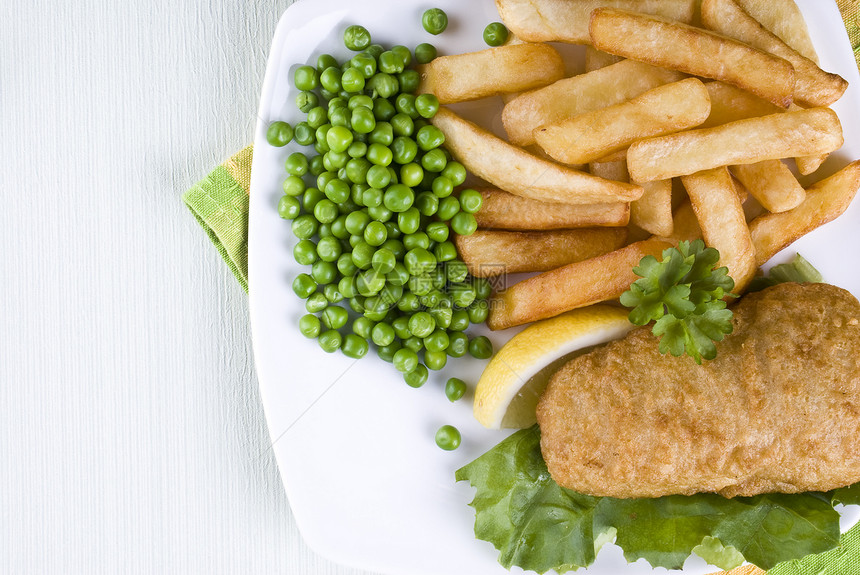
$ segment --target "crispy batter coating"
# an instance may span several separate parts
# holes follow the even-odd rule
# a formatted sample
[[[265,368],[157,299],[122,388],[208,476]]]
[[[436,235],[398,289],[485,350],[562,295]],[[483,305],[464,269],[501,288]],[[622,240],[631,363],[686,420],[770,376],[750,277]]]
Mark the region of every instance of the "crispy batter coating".
[[[570,361],[552,379],[537,408],[542,451],[552,477],[562,486],[587,494],[625,498],[716,492],[728,497],[774,492],[826,491],[860,481],[860,303],[849,292],[827,284],[782,284],[744,297],[734,309],[734,332],[717,345],[717,358],[698,366],[692,358],[659,354],[657,340],[647,327],[634,330],[627,337]]]

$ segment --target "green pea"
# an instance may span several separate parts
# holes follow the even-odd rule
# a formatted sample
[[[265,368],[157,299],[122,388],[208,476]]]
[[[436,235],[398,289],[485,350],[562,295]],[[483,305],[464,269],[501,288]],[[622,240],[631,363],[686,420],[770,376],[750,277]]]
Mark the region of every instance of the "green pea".
[[[410,350],[414,351],[416,354],[421,352],[423,349],[423,341],[420,337],[412,336],[403,341],[403,347]]]
[[[364,313],[365,310],[364,305],[364,297],[359,295],[353,296],[355,297],[350,298],[349,303],[350,307],[354,312],[359,313]]]
[[[371,221],[365,228],[363,233],[365,241],[370,245],[376,247],[380,246],[387,240],[387,229],[383,223],[376,221]]]
[[[326,171],[324,164],[323,157],[316,155],[309,160],[309,171],[314,177],[318,177],[322,173]]]
[[[447,262],[445,267],[447,280],[454,283],[460,283],[465,281],[468,275],[468,268],[464,262],[457,260]],[[469,285],[470,289],[476,293],[473,286]]]
[[[417,275],[412,275],[407,282],[408,289],[417,296],[424,296],[434,289],[431,276],[427,273],[423,274]]]
[[[331,329],[320,334],[318,342],[323,351],[329,353],[333,353],[341,347],[342,343],[342,336],[338,331]]]
[[[485,336],[479,336],[472,339],[469,343],[469,353],[474,357],[478,359],[487,359],[491,357],[493,353],[493,346],[489,339]]]
[[[377,143],[373,143],[369,145],[366,157],[373,164],[384,167],[389,165],[393,159],[393,155],[390,149],[383,145]]]
[[[404,246],[408,251],[416,248],[422,248],[426,250],[430,249],[430,240],[426,233],[420,231],[411,234],[407,234],[403,239]]]
[[[415,47],[414,53],[416,61],[420,64],[427,64],[437,57],[437,49],[432,44],[426,43],[422,43]]]
[[[415,351],[401,347],[393,356],[393,363],[396,369],[402,373],[409,373],[416,369],[418,362],[418,357]]]
[[[500,22],[494,22],[487,25],[483,32],[483,40],[488,45],[494,47],[504,45],[508,38],[508,30],[504,24]]]
[[[457,358],[464,356],[468,350],[468,345],[469,341],[467,336],[462,332],[458,331],[449,332],[449,345],[446,352],[449,356]]]
[[[279,216],[284,219],[293,220],[298,217],[301,211],[301,203],[295,197],[289,196],[284,196],[279,200],[278,209]]]
[[[410,164],[416,158],[418,151],[418,146],[416,142],[410,138],[403,136],[399,136],[392,142],[393,160],[402,165]],[[423,178],[423,168],[420,173]],[[419,179],[414,185],[420,183]],[[414,165],[420,168],[419,164]]]
[[[308,112],[306,125],[313,130],[316,130],[325,124],[328,119],[328,114],[325,108],[318,106],[313,108]],[[296,127],[296,136],[298,136],[298,124]]]
[[[344,153],[353,142],[353,134],[351,130],[341,125],[336,125],[327,131],[326,136],[326,143],[333,152]]]
[[[343,38],[345,46],[350,50],[355,51],[365,50],[371,43],[371,36],[369,31],[361,25],[351,25],[346,28],[344,32]]]
[[[354,288],[354,280],[353,276],[345,276],[340,279],[337,285],[338,291],[342,294],[344,298],[352,298],[357,295]]]
[[[305,239],[298,242],[293,249],[293,255],[295,260],[302,265],[311,265],[318,260],[318,255],[316,249],[316,245],[311,240]]]
[[[437,212],[437,216],[444,221],[451,220],[460,210],[460,203],[457,197],[449,196],[441,199]]]
[[[449,239],[448,241],[444,241],[437,244],[434,249],[434,254],[439,262],[444,262],[456,259],[458,254],[455,245]]]
[[[411,117],[404,113],[400,112],[389,121],[393,130],[393,134],[398,137],[402,137],[411,136],[414,131],[414,123]]]
[[[388,186],[391,180],[390,173],[385,166],[377,165],[372,165],[368,170],[366,176],[367,183],[374,189],[381,190]]]
[[[377,63],[376,58],[366,52],[364,52],[354,56],[350,61],[350,65],[354,68],[358,70],[365,79],[372,77],[377,72]]]
[[[393,320],[391,324],[393,329],[395,330],[395,335],[401,340],[405,340],[412,336],[412,335],[408,328],[408,324],[409,318],[405,316],[399,316]]]
[[[449,287],[449,292],[451,295],[455,305],[461,308],[466,308],[474,302],[476,298],[476,293],[474,288],[470,284],[464,283],[457,284],[454,284]]]
[[[321,238],[316,248],[320,260],[327,262],[335,262],[341,254],[342,250],[340,242],[337,238],[331,236],[327,237]]]
[[[482,195],[477,191],[473,189],[465,189],[460,192],[459,197],[460,204],[463,211],[471,214],[476,213],[482,207],[483,199]]]
[[[434,94],[425,93],[416,97],[414,101],[414,105],[417,112],[423,118],[429,119],[435,116],[439,108],[439,100]]]
[[[451,196],[454,186],[450,179],[442,175],[441,175],[434,178],[432,184],[432,192],[439,198],[445,198]]]
[[[362,192],[361,203],[369,208],[378,207],[382,205],[383,193],[381,189],[373,188],[369,188]],[[372,166],[368,172],[368,177],[374,168]]]
[[[317,292],[309,296],[305,304],[306,310],[311,313],[317,313],[323,311],[328,305],[328,301],[324,294],[324,293]]]
[[[410,50],[405,46],[401,45],[395,45],[389,50],[395,54],[396,54],[403,66],[406,67],[410,65],[412,61],[412,54]]]
[[[409,250],[404,257],[404,263],[408,272],[414,276],[430,273],[436,266],[436,258],[426,249],[420,247]]]
[[[399,262],[402,259],[407,251],[401,241],[393,237],[391,229],[389,229],[389,239],[380,247],[391,251]],[[386,227],[390,223],[396,226],[395,222],[387,222]]]
[[[282,187],[285,194],[291,196],[297,196],[303,194],[306,189],[306,186],[304,182],[301,178],[294,176],[288,176],[285,180]]]
[[[463,380],[456,378],[451,378],[446,382],[445,391],[446,396],[450,402],[455,402],[464,396],[467,390],[467,385]]]
[[[383,202],[386,208],[396,213],[400,213],[406,211],[412,206],[414,199],[414,193],[408,186],[401,184],[394,184],[389,187],[384,194],[383,198]]]
[[[419,115],[416,109],[415,104],[416,97],[412,94],[406,93],[400,93],[395,100],[395,109],[399,112],[406,115],[412,119],[419,117]]]
[[[385,286],[385,275],[372,269],[368,269],[358,273],[356,277],[355,287],[359,294],[363,296],[368,297],[375,295]]]
[[[341,349],[344,355],[350,358],[356,359],[360,359],[367,355],[369,348],[367,340],[354,334],[348,334],[343,339],[343,343]]]
[[[373,329],[371,339],[378,346],[386,346],[391,344],[395,338],[395,332],[392,326],[385,323],[377,323]]]
[[[442,329],[437,329],[424,339],[424,347],[431,352],[444,352],[447,348],[449,344],[449,338],[446,332]]]
[[[418,130],[416,134],[416,140],[418,145],[422,150],[427,151],[435,149],[444,144],[445,140],[445,136],[441,130],[435,126],[431,125],[426,125]]]
[[[362,338],[369,339],[376,323],[363,316],[355,319],[352,324],[352,332]]]
[[[393,213],[389,209],[384,206],[377,206],[368,208],[368,214],[375,220],[384,223],[388,221],[393,217]]]
[[[393,358],[395,353],[402,348],[401,344],[396,341],[391,344],[387,346],[382,346],[377,348],[377,355],[384,361],[391,363],[393,362]]]
[[[393,76],[383,72],[379,72],[368,80],[367,85],[369,88],[377,93],[379,97],[386,99],[395,95],[399,89],[399,81]]]
[[[372,144],[379,144],[384,147],[392,145],[394,138],[393,126],[391,125],[390,121],[379,121],[374,130],[369,134],[368,141]]]
[[[320,83],[323,88],[332,92],[338,92],[342,89],[341,80],[342,73],[339,67],[329,67],[320,73]]]
[[[333,304],[338,303],[344,299],[343,294],[339,290],[337,285],[333,284],[329,284],[323,287],[323,293],[325,297],[328,302]]]
[[[421,159],[421,166],[428,172],[438,173],[443,170],[447,162],[447,157],[444,151],[440,148],[436,148],[426,153]]]
[[[404,374],[404,381],[411,387],[418,388],[424,385],[428,379],[429,373],[426,367],[420,363],[416,365],[415,369],[410,372]]]
[[[313,130],[317,129],[312,127],[306,122],[301,122],[294,127],[294,140],[301,145],[307,146],[312,144],[314,140],[314,135]]]
[[[307,314],[300,318],[299,325],[300,332],[307,338],[314,338],[318,337],[321,331],[321,324],[319,319],[315,315]]]
[[[314,92],[304,91],[298,94],[296,98],[296,105],[302,113],[307,113],[313,108],[319,105],[319,98]]]
[[[416,232],[420,226],[421,220],[421,215],[417,208],[411,207],[408,209],[403,211],[398,214],[398,227],[402,233],[408,235]]]
[[[397,114],[393,104],[386,99],[382,98],[376,98],[374,102],[373,110],[375,118],[380,121],[387,121]]]
[[[371,264],[373,269],[382,274],[387,274],[395,269],[396,262],[396,257],[390,250],[383,248],[376,251],[373,256]]]
[[[410,275],[403,264],[399,262],[394,265],[394,269],[387,274],[386,278],[389,284],[403,286],[407,284],[411,276]]]
[[[477,222],[473,214],[461,211],[453,216],[451,223],[451,227],[455,233],[465,236],[473,235],[477,228]]]
[[[348,320],[348,314],[347,310],[339,306],[332,305],[325,308],[322,313],[320,319],[325,326],[331,329],[339,329],[345,325]]]
[[[344,90],[349,93],[357,93],[362,91],[365,87],[366,83],[365,78],[360,70],[354,68],[350,68],[343,73],[341,80],[342,85]]]
[[[409,320],[409,329],[411,334],[420,338],[424,338],[430,335],[436,329],[435,321],[429,313],[425,312],[419,312],[412,315]]]
[[[317,284],[311,276],[305,273],[302,273],[297,275],[292,284],[292,287],[297,296],[303,299],[306,299],[317,290]]]
[[[442,176],[446,177],[451,181],[453,186],[457,186],[462,185],[465,181],[467,174],[465,167],[461,163],[454,161],[449,161],[442,172]]]
[[[352,256],[353,263],[360,269],[366,270],[371,267],[372,257],[376,250],[362,239],[358,244],[353,247]]]
[[[414,93],[420,84],[420,74],[415,70],[405,70],[398,75],[397,78],[400,85],[400,89],[404,92]]]
[[[436,371],[443,369],[446,366],[448,354],[444,351],[434,351],[426,350],[424,356],[424,362],[428,369]]]
[[[410,292],[405,292],[397,303],[397,307],[400,311],[407,312],[414,312],[419,310],[421,306],[419,297]]]
[[[319,87],[319,74],[315,68],[305,65],[297,68],[294,73],[294,84],[296,88],[302,91],[309,91]]]
[[[316,219],[321,223],[332,223],[338,216],[338,209],[336,204],[328,198],[326,198],[317,203],[313,212]]]
[[[439,205],[439,198],[430,191],[426,191],[420,193],[416,198],[415,205],[419,212],[423,215],[428,217],[434,215],[438,209]]]
[[[482,300],[474,303],[467,308],[467,311],[469,315],[470,323],[477,324],[483,323],[487,320],[489,309],[487,302]]]
[[[440,328],[444,330],[449,328],[452,318],[453,310],[447,299],[440,301],[439,305],[432,308],[429,312],[436,322],[438,328]]]
[[[484,300],[489,298],[492,292],[492,286],[489,281],[485,278],[473,278],[473,283],[475,286],[478,298]]]
[[[308,172],[309,164],[308,158],[300,152],[294,152],[285,160],[285,168],[288,174],[292,176],[300,177],[305,175]]]
[[[380,71],[387,74],[398,74],[404,70],[404,64],[400,57],[395,53],[391,51],[385,51],[379,56],[378,65]]]
[[[422,27],[429,33],[435,35],[441,34],[447,27],[448,23],[448,18],[446,13],[440,8],[433,8],[425,11],[422,16]]]
[[[324,70],[330,67],[336,67],[340,65],[332,55],[324,53],[317,57],[316,66],[317,70],[320,71]]]
[[[367,181],[367,173],[371,166],[370,162],[362,158],[353,158],[346,163],[345,170],[345,174],[347,179],[354,184],[365,184]],[[350,196],[352,192],[350,187]]]
[[[311,274],[318,284],[324,285],[336,281],[338,277],[337,266],[332,262],[317,261],[313,265]]]
[[[463,331],[469,327],[470,323],[467,311],[464,309],[457,309],[452,311],[452,315],[449,329],[456,331]]]
[[[294,133],[291,125],[282,121],[275,121],[270,124],[267,130],[266,139],[269,144],[275,147],[282,147],[289,143],[293,138]]]
[[[430,240],[438,243],[446,241],[449,236],[449,230],[448,225],[444,222],[431,222],[426,227],[426,233]]]
[[[302,214],[292,221],[292,231],[295,236],[300,239],[309,239],[317,233],[318,229],[318,222],[311,214]]]
[[[367,150],[367,146],[364,142],[354,141],[347,150],[347,154],[352,158],[356,159],[363,158],[365,155]],[[356,116],[354,114],[353,118]]]

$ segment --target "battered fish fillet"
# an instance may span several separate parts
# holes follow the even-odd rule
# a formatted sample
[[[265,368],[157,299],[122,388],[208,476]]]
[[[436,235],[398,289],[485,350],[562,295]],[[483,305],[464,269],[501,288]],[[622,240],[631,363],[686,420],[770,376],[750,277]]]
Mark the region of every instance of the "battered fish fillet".
[[[648,326],[633,331],[625,338],[570,361],[552,379],[538,406],[537,415],[542,435],[541,449],[553,479],[563,486],[584,494],[625,498],[716,492],[728,497],[774,492],[824,491],[860,482],[860,304],[849,292],[827,284],[781,284],[744,297],[734,309],[734,332],[718,344],[717,358],[698,366],[692,358],[662,355]]]

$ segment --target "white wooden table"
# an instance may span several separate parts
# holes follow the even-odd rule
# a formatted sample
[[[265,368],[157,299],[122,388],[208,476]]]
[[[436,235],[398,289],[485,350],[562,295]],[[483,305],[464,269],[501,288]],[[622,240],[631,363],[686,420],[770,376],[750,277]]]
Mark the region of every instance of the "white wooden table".
[[[180,199],[182,192],[251,139],[270,40],[279,17],[292,0],[80,1],[4,0],[0,22],[0,113],[2,119],[0,315],[0,572],[12,574],[65,573],[229,573],[354,574],[358,571],[334,565],[307,549],[294,523],[271,452],[253,366],[246,296]]]

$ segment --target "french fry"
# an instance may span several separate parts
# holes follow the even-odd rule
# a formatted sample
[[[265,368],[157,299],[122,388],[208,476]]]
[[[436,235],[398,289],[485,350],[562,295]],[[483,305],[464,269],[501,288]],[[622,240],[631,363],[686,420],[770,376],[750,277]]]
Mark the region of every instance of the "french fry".
[[[466,264],[471,274],[476,277],[490,277],[508,273],[543,272],[610,252],[623,246],[627,236],[627,228],[590,228],[574,230],[537,231],[528,232],[479,230],[468,236],[457,235],[455,241],[459,255]]]
[[[667,237],[672,234],[673,226],[673,218],[671,201],[672,191],[672,180],[658,180],[651,182],[647,182],[642,185],[644,192],[641,198],[631,203],[631,222],[640,228],[658,237]]]
[[[614,9],[600,8],[592,12],[590,27],[593,46],[606,52],[695,75],[723,81],[751,92],[785,109],[791,104],[795,81],[793,65],[783,59],[761,51],[735,40],[695,27],[657,17]]]
[[[678,206],[673,215],[673,226],[672,233],[668,236],[658,238],[669,242],[675,245],[681,241],[693,241],[697,239],[702,239],[702,231],[694,210],[690,201],[686,199]]]
[[[627,153],[628,169],[632,181],[643,182],[685,175],[721,166],[754,163],[766,160],[825,153],[838,149],[843,143],[842,128],[836,113],[828,108],[812,108],[812,109],[781,113],[738,121],[710,128],[699,129],[639,141],[631,145]]]
[[[503,141],[492,134],[465,120],[446,108],[441,108],[430,121],[444,133],[446,145],[451,154],[473,174],[496,186],[514,194],[545,202],[577,204],[589,204],[631,201],[642,195],[642,188],[634,185],[606,180],[541,159]]]
[[[704,123],[699,126],[700,128],[711,127],[749,118],[764,116],[781,112],[783,109],[740,88],[717,81],[712,81],[705,84],[709,94],[711,105],[711,113]]]
[[[753,197],[769,212],[776,213],[787,211],[799,205],[805,198],[805,191],[786,165],[779,160],[768,160],[754,164],[738,165],[730,167],[730,171],[744,186]]]
[[[479,227],[513,230],[545,230],[579,228],[598,226],[626,226],[629,220],[630,208],[629,203],[579,204],[562,204],[541,202],[494,189],[479,189],[483,199],[482,208],[474,214]]]
[[[795,158],[795,160],[799,173],[803,175],[808,175],[813,173],[826,161],[830,154],[821,154],[819,155],[803,156]]]
[[[795,69],[795,84],[793,98],[797,103],[811,107],[826,106],[838,100],[847,88],[847,83],[840,75],[824,72],[816,63],[800,54],[763,26],[732,0],[702,0],[702,20],[705,27],[787,60]]]
[[[783,41],[805,57],[817,63],[818,58],[808,31],[806,22],[799,8],[793,0],[737,0],[738,4],[749,14],[771,32],[775,34]]]
[[[659,256],[663,250],[672,245],[655,238],[634,243],[604,255],[567,265],[524,280],[492,296],[488,321],[489,329],[498,330],[554,316],[569,310],[620,297],[638,277],[631,271],[645,255]]]
[[[717,249],[720,253],[720,265],[726,266],[735,283],[734,293],[741,293],[752,279],[757,269],[755,251],[743,209],[738,197],[735,186],[727,168],[722,167],[682,177],[681,180],[687,192],[696,215],[706,244]]]
[[[847,208],[860,187],[860,159],[850,164],[835,174],[813,185],[806,190],[806,199],[794,209],[776,214],[765,214],[753,220],[749,226],[756,253],[757,264],[762,265],[783,249],[801,237],[840,216]]]
[[[443,104],[467,101],[500,94],[524,91],[553,83],[564,76],[564,63],[558,51],[546,44],[524,43],[490,48],[480,51],[458,55],[437,57],[421,68],[421,80],[418,93],[433,93]]]
[[[506,104],[502,113],[502,121],[511,143],[522,146],[534,144],[533,130],[542,125],[555,122],[628,100],[656,87],[683,79],[683,74],[630,60],[626,60],[598,70],[558,81],[548,86],[522,94]]]
[[[588,28],[589,16],[593,9],[603,6],[610,6],[657,14],[679,21],[692,22],[695,10],[695,2],[691,0],[661,0],[656,2],[652,0],[496,0],[496,5],[502,20],[509,29],[522,39],[535,42],[543,42],[556,41],[577,44],[589,44],[590,40]]]
[[[563,163],[572,164],[586,163],[625,149],[633,142],[644,138],[673,133],[699,125],[707,118],[710,112],[710,101],[708,92],[703,83],[694,77],[654,88],[628,101],[590,112],[560,122],[541,126],[533,131],[537,144],[553,158]]]
[[[593,162],[589,164],[590,173],[601,178],[622,182],[629,182],[626,160],[623,159],[618,161],[602,162]]]
[[[586,46],[585,51],[585,60],[584,67],[586,73],[612,65],[623,60],[621,57],[597,50],[591,46]]]

